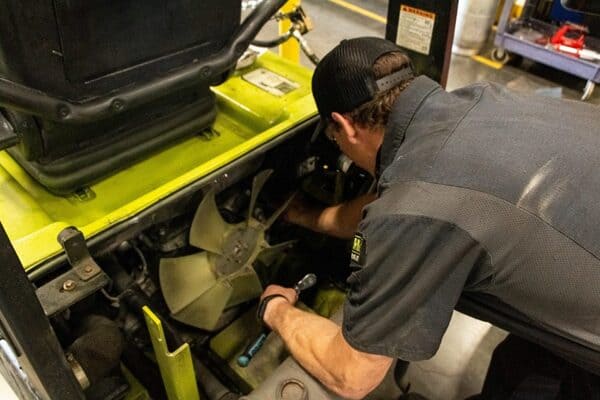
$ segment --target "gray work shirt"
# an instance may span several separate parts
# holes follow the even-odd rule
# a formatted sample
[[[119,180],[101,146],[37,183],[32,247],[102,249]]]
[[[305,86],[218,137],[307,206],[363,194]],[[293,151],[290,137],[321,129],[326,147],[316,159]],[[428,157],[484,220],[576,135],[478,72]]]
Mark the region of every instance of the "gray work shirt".
[[[355,270],[348,280],[351,291],[345,306],[343,333],[347,341],[358,350],[412,361],[426,359],[435,355],[460,294],[491,297],[528,317],[536,327],[595,351],[600,351],[600,119],[597,107],[581,103],[509,92],[491,83],[481,83],[448,93],[427,77],[417,77],[395,102],[379,157],[379,198],[365,208],[351,265]]]

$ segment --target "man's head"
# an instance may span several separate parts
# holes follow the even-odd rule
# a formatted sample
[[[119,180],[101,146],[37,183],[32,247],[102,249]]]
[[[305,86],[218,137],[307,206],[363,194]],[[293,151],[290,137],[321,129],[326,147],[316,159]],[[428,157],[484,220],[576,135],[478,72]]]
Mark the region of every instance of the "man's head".
[[[315,70],[312,83],[313,94],[322,120],[321,125],[329,137],[337,142],[341,150],[360,166],[370,172],[374,172],[376,156],[383,139],[383,133],[394,101],[414,77],[410,60],[395,44],[380,38],[357,38],[343,41],[324,57]]]

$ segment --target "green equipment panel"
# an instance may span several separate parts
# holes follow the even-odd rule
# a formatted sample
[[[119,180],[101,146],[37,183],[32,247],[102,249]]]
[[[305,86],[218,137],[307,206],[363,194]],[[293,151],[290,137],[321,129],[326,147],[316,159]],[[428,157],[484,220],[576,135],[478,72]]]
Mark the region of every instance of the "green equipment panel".
[[[0,218],[23,265],[28,272],[62,251],[56,239],[59,232],[69,226],[76,226],[88,240],[113,226],[134,216],[155,203],[261,146],[302,122],[316,115],[316,109],[310,90],[311,71],[299,65],[285,60],[267,51],[252,66],[238,71],[224,84],[212,89],[217,97],[218,114],[210,132],[198,132],[198,135],[182,141],[151,156],[73,195],[63,197],[50,193],[29,176],[6,152],[0,152]],[[274,79],[279,81],[272,87],[268,86]]]

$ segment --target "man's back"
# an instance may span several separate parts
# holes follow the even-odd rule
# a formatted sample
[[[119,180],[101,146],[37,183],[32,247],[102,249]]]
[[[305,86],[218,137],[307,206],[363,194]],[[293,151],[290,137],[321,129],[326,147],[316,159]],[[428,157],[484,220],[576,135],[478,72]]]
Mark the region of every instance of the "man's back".
[[[528,317],[538,327],[600,352],[600,194],[600,127],[595,122],[597,110],[589,105],[510,93],[489,84],[478,84],[448,94],[427,78],[419,77],[402,93],[391,117],[381,153],[380,198],[368,208],[363,229],[369,233],[369,222],[385,215],[393,215],[421,219],[420,225],[445,224],[433,234],[414,229],[415,236],[397,238],[403,242],[430,241],[426,247],[451,246],[460,230],[460,244],[454,252],[443,256],[459,265],[464,253],[472,259],[473,268],[465,268],[455,286],[463,285],[466,292],[491,295]],[[419,258],[410,256],[411,245],[395,258],[400,269],[404,259]],[[455,288],[434,288],[436,297],[451,296]],[[425,262],[422,268],[443,271],[436,260]],[[472,256],[469,241],[480,250],[479,256]],[[411,323],[412,328],[425,325],[420,321]],[[431,314],[439,311],[434,307],[430,307]]]

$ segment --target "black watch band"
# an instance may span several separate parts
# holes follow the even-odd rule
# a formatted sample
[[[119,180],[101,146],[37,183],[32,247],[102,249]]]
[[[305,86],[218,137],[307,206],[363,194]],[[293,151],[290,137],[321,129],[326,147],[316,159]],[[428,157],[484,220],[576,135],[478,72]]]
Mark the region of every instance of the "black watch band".
[[[287,301],[286,297],[280,294],[275,294],[267,296],[261,300],[258,306],[257,313],[257,317],[260,322],[264,324],[264,319],[263,321],[265,311],[267,306],[269,302],[275,298],[279,297],[283,298]]]

